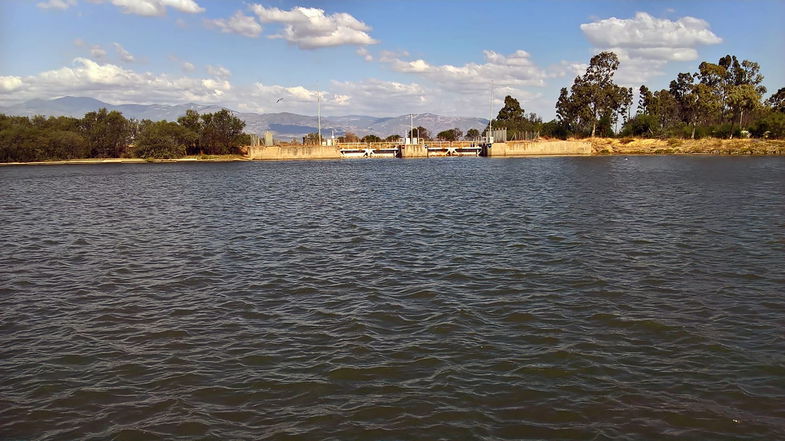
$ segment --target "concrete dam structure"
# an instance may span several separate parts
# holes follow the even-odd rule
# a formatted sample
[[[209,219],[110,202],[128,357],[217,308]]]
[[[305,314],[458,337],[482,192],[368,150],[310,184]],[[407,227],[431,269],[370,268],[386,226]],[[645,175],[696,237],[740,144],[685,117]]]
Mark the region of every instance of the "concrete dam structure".
[[[271,146],[254,145],[246,147],[248,158],[254,160],[308,160],[331,159],[373,158],[418,158],[463,156],[506,157],[588,155],[592,153],[591,143],[582,141],[513,141],[488,144],[469,142],[443,142],[435,141],[419,144],[403,145],[399,143],[350,143],[331,146],[309,145]]]

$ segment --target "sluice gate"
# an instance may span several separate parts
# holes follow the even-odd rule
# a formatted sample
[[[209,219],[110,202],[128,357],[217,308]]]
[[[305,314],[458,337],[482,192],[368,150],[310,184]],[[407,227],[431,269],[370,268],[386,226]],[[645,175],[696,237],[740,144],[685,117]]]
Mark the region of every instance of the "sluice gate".
[[[386,147],[376,148],[372,147],[364,148],[344,148],[338,149],[342,158],[395,158],[400,157],[400,148],[396,146],[394,147]]]
[[[482,151],[482,147],[476,146],[471,146],[467,147],[427,147],[428,157],[435,156],[480,156]]]
[[[341,158],[395,158],[418,157],[439,157],[482,156],[484,151],[484,146],[473,143],[462,143],[436,142],[434,143],[429,143],[410,145],[375,145],[371,144],[358,146],[347,146],[337,148]]]

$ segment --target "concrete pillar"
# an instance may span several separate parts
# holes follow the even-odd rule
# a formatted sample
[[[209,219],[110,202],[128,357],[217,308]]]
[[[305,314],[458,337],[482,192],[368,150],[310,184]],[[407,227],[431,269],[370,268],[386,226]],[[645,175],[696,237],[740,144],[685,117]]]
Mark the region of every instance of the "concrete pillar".
[[[401,151],[401,158],[424,158],[428,156],[428,150],[424,145],[420,144],[416,144],[414,145],[406,145],[402,146]]]

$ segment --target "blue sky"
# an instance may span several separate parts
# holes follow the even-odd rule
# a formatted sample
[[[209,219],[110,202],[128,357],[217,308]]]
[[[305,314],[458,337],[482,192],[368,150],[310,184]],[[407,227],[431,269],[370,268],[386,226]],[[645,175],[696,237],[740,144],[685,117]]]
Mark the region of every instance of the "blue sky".
[[[385,116],[425,112],[457,116],[488,116],[491,81],[495,89],[494,113],[507,93],[517,97],[525,109],[551,119],[560,87],[568,87],[597,51],[612,49],[622,58],[616,82],[637,89],[642,83],[653,89],[665,88],[677,72],[696,71],[701,60],[715,62],[726,53],[759,62],[770,94],[785,85],[785,2],[778,0],[738,1],[432,1],[131,0],[1,0],[0,5],[0,106],[34,98],[53,98],[66,95],[89,96],[112,103],[217,104],[241,111],[315,113],[317,90],[321,93],[325,115],[363,114]]]

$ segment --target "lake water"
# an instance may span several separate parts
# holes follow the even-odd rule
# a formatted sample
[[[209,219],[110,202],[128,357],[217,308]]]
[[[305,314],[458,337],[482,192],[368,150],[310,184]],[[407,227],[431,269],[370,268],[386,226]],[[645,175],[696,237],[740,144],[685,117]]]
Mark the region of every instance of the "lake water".
[[[450,440],[465,439],[652,440],[785,440],[785,157],[602,157],[582,158],[387,160],[0,167],[0,439],[89,439]]]

